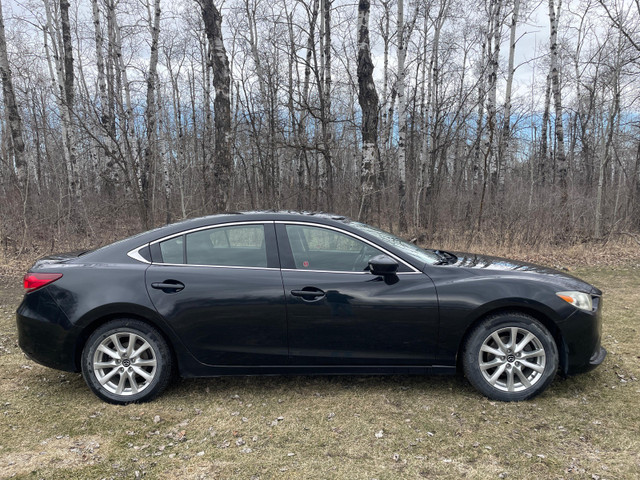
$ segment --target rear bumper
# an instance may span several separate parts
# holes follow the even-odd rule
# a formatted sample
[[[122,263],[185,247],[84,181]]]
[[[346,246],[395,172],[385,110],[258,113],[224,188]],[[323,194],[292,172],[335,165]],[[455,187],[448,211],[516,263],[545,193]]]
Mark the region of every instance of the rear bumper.
[[[71,325],[67,318],[47,291],[46,287],[41,290],[26,294],[16,313],[16,319],[19,345],[28,358],[38,363],[48,367],[66,371],[78,371],[75,348],[77,335],[76,329]]]

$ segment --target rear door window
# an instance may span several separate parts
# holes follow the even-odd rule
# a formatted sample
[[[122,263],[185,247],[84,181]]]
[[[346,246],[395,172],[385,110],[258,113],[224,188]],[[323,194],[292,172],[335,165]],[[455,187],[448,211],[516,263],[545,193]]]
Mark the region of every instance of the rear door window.
[[[267,267],[267,254],[265,240],[264,225],[241,225],[213,228],[186,234],[186,263],[194,265],[205,265],[251,267]]]

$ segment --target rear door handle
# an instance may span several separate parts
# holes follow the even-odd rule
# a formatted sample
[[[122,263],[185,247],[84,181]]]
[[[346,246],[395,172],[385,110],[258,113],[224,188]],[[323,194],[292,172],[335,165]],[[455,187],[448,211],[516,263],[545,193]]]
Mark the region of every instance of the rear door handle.
[[[318,300],[325,296],[325,292],[320,289],[313,287],[305,287],[300,290],[292,290],[291,293],[292,296],[300,297],[304,300],[309,301]]]
[[[184,289],[185,285],[179,281],[173,280],[166,280],[162,282],[155,282],[151,284],[151,287],[155,289],[159,289],[166,293],[178,292]]]

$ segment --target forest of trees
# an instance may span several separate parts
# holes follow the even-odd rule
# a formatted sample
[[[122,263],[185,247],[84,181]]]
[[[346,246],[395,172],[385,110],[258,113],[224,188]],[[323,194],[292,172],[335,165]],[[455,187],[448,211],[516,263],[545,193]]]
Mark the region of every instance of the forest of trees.
[[[516,243],[522,245],[573,243],[640,231],[640,2],[631,0],[203,0],[0,0],[0,69],[3,89],[0,110],[0,241],[22,251],[29,242],[47,242],[50,237],[98,236],[126,224],[129,233],[189,217],[226,211],[273,209],[329,211],[362,219],[430,244],[464,238]]]

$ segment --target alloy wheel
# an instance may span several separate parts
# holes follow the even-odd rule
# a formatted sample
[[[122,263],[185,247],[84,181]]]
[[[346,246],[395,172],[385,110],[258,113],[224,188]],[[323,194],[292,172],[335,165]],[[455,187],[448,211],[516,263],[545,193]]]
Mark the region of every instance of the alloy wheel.
[[[156,376],[157,368],[157,363],[156,353],[150,343],[144,337],[132,332],[117,332],[105,338],[97,347],[93,357],[92,366],[97,380],[104,389],[113,394],[127,396],[138,394],[147,388]]]
[[[542,343],[538,337],[526,328],[511,326],[496,330],[486,337],[481,346],[478,356],[478,364],[484,380],[496,389],[506,392],[522,392],[532,387],[541,380],[546,364],[546,354]]]

